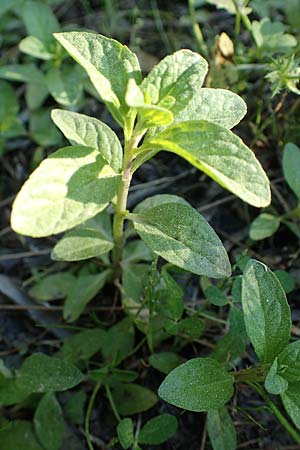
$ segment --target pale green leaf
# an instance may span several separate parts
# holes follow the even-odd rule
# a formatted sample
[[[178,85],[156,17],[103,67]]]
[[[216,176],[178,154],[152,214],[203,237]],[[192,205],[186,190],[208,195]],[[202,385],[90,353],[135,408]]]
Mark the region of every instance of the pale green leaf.
[[[290,383],[287,390],[283,393],[281,395],[282,400],[285,408],[288,413],[293,421],[297,428],[300,429],[300,382],[298,381],[299,382]]]
[[[132,419],[128,418],[124,418],[126,419],[121,420],[117,426],[117,432],[120,443],[123,449],[127,450],[134,442],[135,441],[134,436],[134,431]]]
[[[235,427],[233,423],[232,419],[226,407],[221,407],[221,408],[208,411],[207,418],[207,429],[209,437],[213,450],[236,450],[237,446],[237,437]]]
[[[29,295],[34,298],[38,302],[43,302],[60,299],[65,297],[71,288],[75,280],[75,276],[68,272],[61,272],[59,273],[51,274],[40,279],[36,283],[29,291]]]
[[[62,348],[59,354],[65,360],[72,363],[77,363],[81,360],[87,360],[89,359],[102,348],[104,339],[106,334],[104,330],[94,328],[96,329],[89,329],[76,333],[70,337],[64,340]]]
[[[198,412],[219,408],[229,401],[233,394],[233,387],[234,379],[232,375],[227,372],[223,366],[215,360],[210,358],[194,358],[181,365],[176,368],[168,375],[159,388],[159,396],[167,402],[186,410]]]
[[[30,110],[34,110],[40,107],[48,96],[49,94],[46,84],[45,85],[33,83],[28,83],[26,86],[25,96],[26,102],[27,105]]]
[[[114,245],[112,241],[107,241],[101,233],[95,229],[83,228],[78,228],[80,229],[73,230],[67,233],[55,246],[51,254],[51,258],[55,260],[70,261],[76,261],[83,260],[99,256],[108,252],[112,249]]]
[[[183,122],[170,126],[164,131],[150,139],[140,148],[140,152],[152,150],[153,149],[170,151],[179,155],[204,172],[224,187],[245,201],[254,206],[260,207],[267,206],[270,202],[270,189],[268,179],[260,164],[253,153],[241,140],[241,139],[228,130],[219,125],[202,120],[194,120],[196,121]]]
[[[280,218],[271,214],[267,213],[263,213],[258,216],[255,219],[252,223],[250,227],[249,235],[252,240],[261,240],[271,236],[276,233],[280,225]]]
[[[19,42],[19,49],[24,53],[34,57],[37,58],[44,60],[50,60],[54,57],[53,53],[49,51],[46,45],[46,44],[36,37],[32,36],[27,36]]]
[[[172,112],[167,109],[163,107],[154,105],[150,103],[146,103],[144,98],[144,94],[136,83],[134,79],[130,79],[128,85],[125,98],[126,102],[129,107],[134,108],[138,112],[138,116],[141,123],[141,127],[147,128],[159,126],[168,125],[172,123],[174,119]]]
[[[136,231],[145,242],[154,252],[173,264],[186,270],[196,274],[217,278],[229,276],[231,272],[230,265],[227,254],[220,240],[212,228],[200,214],[190,206],[183,205],[179,203],[167,203],[147,210],[140,214],[134,214],[132,217]]]
[[[275,270],[274,273],[279,280],[286,294],[290,293],[291,292],[295,289],[295,280],[293,276],[289,273],[283,270]]]
[[[54,394],[52,393],[47,393],[41,398],[34,415],[34,428],[40,442],[46,450],[60,450],[62,445],[65,428],[61,408]]]
[[[177,203],[190,206],[189,205],[189,203],[181,197],[175,195],[169,194],[160,194],[149,197],[148,197],[141,202],[135,207],[134,212],[135,213],[140,213],[156,206],[161,205],[168,203]]]
[[[21,9],[21,15],[25,25],[28,34],[38,39],[42,42],[49,47],[53,41],[52,33],[59,31],[60,27],[55,15],[47,4],[34,1],[26,1],[24,5]]]
[[[41,353],[35,353],[28,357],[24,362],[20,370],[18,381],[18,385],[22,388],[27,389],[29,393],[32,392],[39,392],[39,393],[55,391],[63,391],[71,388],[79,384],[83,380],[83,376],[77,367],[61,359],[54,357],[50,357]]]
[[[295,145],[291,143],[287,143],[284,149],[283,158],[283,170],[284,176],[289,186],[293,191],[300,201],[300,149]]]
[[[210,286],[204,290],[204,294],[206,298],[209,302],[210,303],[217,306],[223,306],[229,303],[229,301],[227,297],[222,290],[217,287],[217,286],[212,285]]]
[[[159,371],[165,374],[167,374],[184,362],[184,358],[183,358],[179,355],[173,352],[162,352],[158,353],[155,353],[149,356],[149,361],[150,365]]]
[[[0,450],[16,450],[20,449],[25,450],[44,450],[37,440],[32,423],[28,421],[19,420],[15,420],[7,427],[0,431]]]
[[[177,427],[177,420],[175,416],[168,414],[163,414],[156,416],[146,422],[146,423],[142,428],[138,436],[138,441],[140,444],[157,445],[162,444],[168,440],[176,433]]]
[[[24,1],[25,0],[1,0],[0,9],[0,16],[1,16],[8,11],[16,7],[21,5]]]
[[[123,252],[123,256],[122,265],[127,265],[141,261],[143,261],[148,262],[153,260],[153,254],[149,248],[143,241],[139,240],[135,240],[128,243],[125,247]]]
[[[287,345],[279,355],[278,357],[279,371],[280,375],[289,382],[293,382],[300,381],[300,341],[296,341]]]
[[[55,146],[60,145],[62,141],[62,137],[61,135],[52,122],[50,116],[50,110],[48,109],[42,108],[31,112],[30,116],[29,129],[31,137],[36,143],[44,147],[49,146]]]
[[[13,81],[31,83],[35,83],[44,85],[45,82],[43,73],[33,64],[13,64],[11,65],[4,65],[0,67],[0,78]]]
[[[191,120],[204,120],[215,123],[229,129],[233,127],[239,123],[245,115],[247,111],[247,106],[241,97],[231,91],[223,89],[202,88],[197,90],[194,96],[186,108],[181,111],[174,121],[174,123]]]
[[[54,99],[60,104],[64,106],[72,107],[78,103],[82,95],[83,89],[83,78],[82,69],[78,66],[69,66],[59,69],[54,67],[49,70],[46,75],[46,81],[49,91]]]
[[[97,149],[110,166],[117,172],[122,168],[122,148],[119,140],[115,133],[105,124],[98,119],[74,112],[55,109],[51,114],[52,119],[57,126],[63,133],[72,145],[82,145],[96,149]]]
[[[117,385],[112,391],[112,395],[118,411],[120,415],[124,416],[128,415],[132,415],[148,410],[156,404],[158,400],[157,396],[149,389],[139,385],[133,383],[129,384],[125,384]]]
[[[100,274],[92,275],[82,275],[78,277],[76,281],[73,285],[66,299],[64,306],[63,315],[65,320],[72,322],[76,320],[84,310],[86,306],[104,286],[111,276],[111,270],[106,270]]]
[[[285,293],[277,277],[271,272],[269,268],[262,263],[255,260],[250,260],[246,267],[243,275],[242,288],[242,302],[247,333],[253,346],[255,351],[262,363],[272,363],[276,356],[285,348],[288,343],[290,338],[291,320],[290,308],[287,302]]]
[[[107,105],[114,118],[122,125],[124,124],[124,118],[128,115],[129,109],[125,101],[125,95],[128,82],[131,77],[139,84],[141,80],[141,73],[139,63],[135,54],[131,52],[128,48],[117,41],[95,33],[81,32],[54,33],[54,36],[59,42],[68,52],[87,72],[91,80],[102,99]]]
[[[272,364],[266,377],[264,385],[265,385],[266,390],[272,394],[277,395],[278,395],[284,392],[288,387],[288,381],[278,373],[278,358],[275,358],[275,359]]]
[[[14,230],[19,233],[35,237],[41,237],[59,233],[74,227],[95,215],[106,207],[117,191],[119,178],[105,162],[97,151],[88,147],[74,146],[61,149],[54,153],[40,164],[23,186],[16,198],[13,206],[11,222]]]
[[[184,110],[194,97],[195,93],[202,84],[206,75],[208,69],[208,65],[205,59],[198,54],[186,49],[177,51],[173,54],[166,57],[155,66],[141,84],[141,88],[149,102],[154,105],[165,107],[171,111],[176,116],[180,111]],[[173,101],[170,103],[170,96]]]

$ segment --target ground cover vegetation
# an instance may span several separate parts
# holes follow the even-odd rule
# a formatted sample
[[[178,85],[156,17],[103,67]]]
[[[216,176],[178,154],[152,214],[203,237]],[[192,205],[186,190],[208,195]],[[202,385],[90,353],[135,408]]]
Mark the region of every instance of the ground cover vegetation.
[[[234,450],[238,448],[300,449],[300,366],[299,261],[300,215],[299,48],[300,8],[298,2],[222,0],[163,2],[127,1],[81,2],[7,0],[0,4],[0,19],[2,52],[0,70],[1,231],[0,278],[1,339],[0,360],[0,450],[121,449],[193,449]]]

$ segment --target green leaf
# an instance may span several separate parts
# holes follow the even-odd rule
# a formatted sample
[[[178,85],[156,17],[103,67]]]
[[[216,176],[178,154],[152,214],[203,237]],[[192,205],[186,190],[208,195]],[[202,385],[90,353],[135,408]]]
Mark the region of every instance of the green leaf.
[[[213,450],[236,450],[237,446],[237,437],[235,427],[233,423],[232,419],[226,407],[221,407],[221,408],[208,411],[207,418],[207,428],[209,437]]]
[[[84,423],[85,413],[85,406],[87,399],[87,394],[82,390],[78,390],[80,391],[69,393],[71,394],[63,406],[64,413],[66,417],[72,424],[81,425]]]
[[[44,77],[43,73],[33,64],[13,64],[11,65],[4,65],[0,67],[0,78],[4,79],[18,82],[35,83],[45,85]]]
[[[181,197],[175,195],[167,194],[161,194],[149,197],[148,197],[141,202],[135,207],[134,212],[135,213],[140,213],[146,211],[151,208],[168,203],[177,203],[189,206],[189,203]]]
[[[65,320],[72,322],[76,320],[81,314],[84,310],[86,306],[96,295],[103,287],[110,278],[111,276],[111,270],[106,270],[101,273],[94,275],[93,274],[83,275],[79,276],[73,284],[72,288],[69,292],[64,305],[63,315]]]
[[[48,49],[44,42],[43,42],[39,39],[36,37],[32,36],[28,36],[26,37],[20,41],[19,46],[20,51],[31,56],[44,60],[51,60],[54,56],[54,54],[50,51]]]
[[[216,286],[212,285],[205,289],[204,294],[206,298],[209,302],[210,303],[217,306],[223,306],[227,304],[229,302],[227,297],[221,289],[220,289]]]
[[[82,97],[83,87],[83,76],[82,69],[78,66],[67,66],[61,69],[54,67],[49,70],[46,75],[46,82],[50,93],[55,100],[60,104],[64,106],[71,107],[77,104]]]
[[[16,7],[21,5],[24,1],[25,0],[2,0],[0,6],[0,16],[4,15],[6,12]]]
[[[55,246],[51,254],[51,258],[55,260],[70,261],[76,261],[83,260],[99,256],[108,252],[113,248],[113,242],[106,240],[101,233],[94,229],[82,228],[78,228],[67,233]]]
[[[134,79],[130,79],[128,85],[125,98],[128,106],[135,109],[138,113],[139,118],[142,124],[141,127],[147,128],[171,124],[174,119],[172,112],[167,109],[160,106],[153,105],[145,102],[144,94],[136,83]]]
[[[105,208],[117,191],[119,177],[106,164],[97,151],[87,147],[74,146],[61,149],[54,153],[40,164],[23,186],[16,199],[13,206],[11,222],[13,230],[19,233],[35,237],[42,237],[68,230],[90,218]]]
[[[278,395],[284,392],[288,387],[288,383],[286,379],[281,376],[278,372],[278,360],[276,357],[266,377],[265,382],[265,386],[266,390],[272,394],[277,395]]]
[[[161,385],[158,392],[160,397],[167,402],[186,410],[198,412],[219,408],[229,401],[233,394],[233,388],[234,378],[217,361],[210,358],[194,358],[176,368],[169,374]]]
[[[102,348],[106,333],[103,329],[88,329],[81,332],[75,334],[64,341],[60,354],[63,359],[71,363],[76,363],[81,360],[87,360],[89,359]]]
[[[49,146],[53,146],[60,145],[62,141],[62,137],[54,125],[51,121],[50,114],[50,110],[42,108],[37,110],[36,110],[30,114],[30,119],[29,128],[30,134],[33,140],[38,144],[44,147]]]
[[[223,364],[229,363],[233,361],[245,353],[246,347],[248,343],[248,338],[246,332],[243,313],[240,309],[231,305],[229,319],[230,325],[229,330],[223,337],[218,340],[215,348],[211,354],[211,356]]]
[[[60,450],[62,445],[65,427],[61,408],[54,394],[50,392],[44,395],[40,401],[35,412],[34,419],[34,428],[40,442],[46,450]]]
[[[169,203],[157,206],[145,211],[139,215],[132,215],[136,231],[145,242],[154,252],[173,264],[195,274],[204,275],[215,278],[222,278],[230,275],[231,271],[230,265],[227,254],[221,242],[215,232],[201,215],[191,207],[177,203]]]
[[[235,135],[230,131],[219,125],[202,120],[195,120],[187,122],[183,122],[170,126],[164,131],[151,138],[144,144],[140,147],[139,152],[148,151],[153,149],[160,150],[166,150],[179,155],[204,172],[216,181],[222,186],[253,206],[261,207],[266,206],[270,203],[270,189],[268,179],[260,164],[251,150]]]
[[[134,78],[138,85],[141,81],[141,73],[139,63],[135,54],[117,41],[95,33],[81,32],[56,33],[53,35],[68,52],[87,72],[94,86],[116,120],[122,125],[128,120],[129,109],[125,101],[125,95],[129,79]]]
[[[122,384],[115,387],[112,391],[112,395],[118,411],[120,415],[125,416],[129,415],[133,415],[147,410],[153,407],[157,403],[158,399],[156,395],[149,389],[139,385],[133,383],[131,384]]]
[[[289,382],[293,382],[300,381],[300,341],[296,341],[287,345],[279,355],[278,357],[279,371],[280,375]]]
[[[288,389],[283,393],[281,394],[281,398],[283,402],[284,406],[297,428],[300,429],[300,382],[295,382],[293,383],[289,383]]]
[[[28,83],[26,86],[25,96],[26,102],[27,105],[30,110],[34,110],[41,107],[41,106],[45,100],[48,96],[48,90],[46,85],[39,84],[35,83]]]
[[[17,96],[14,90],[10,84],[4,81],[0,81],[0,133],[6,131],[10,126],[13,120],[18,113],[19,107]]]
[[[197,53],[185,49],[177,51],[173,54],[166,57],[155,66],[141,84],[141,88],[147,98],[151,104],[161,106],[168,105],[169,107],[166,106],[175,116],[187,107],[193,98],[198,89],[202,85],[208,69],[208,65],[205,59]]]
[[[271,272],[269,268],[262,263],[255,260],[250,260],[244,272],[242,284],[242,302],[247,333],[253,346],[258,356],[262,363],[272,363],[275,358],[286,346],[290,340],[291,320],[290,309],[286,299],[285,293],[277,277]]]
[[[121,361],[126,358],[133,348],[135,340],[134,336],[135,336],[133,324],[129,318],[125,318],[110,328],[107,332],[106,337],[103,344],[102,351],[103,357],[108,363],[112,362],[116,365],[120,364]]]
[[[182,288],[167,271],[163,269],[161,275],[161,282],[162,286],[159,290],[159,308],[163,315],[174,320],[179,320],[183,314],[184,308],[184,292]]]
[[[40,353],[35,353],[28,357],[24,362],[20,370],[20,375],[18,379],[18,384],[21,388],[23,387],[29,391],[27,392],[39,392],[39,393],[55,391],[63,391],[71,388],[79,384],[83,379],[82,373],[73,365],[65,361],[55,357],[50,357]]]
[[[152,354],[149,358],[149,362],[151,365],[153,367],[159,371],[165,374],[167,374],[170,372],[182,363],[184,362],[184,358],[183,358],[179,355],[173,352],[159,352],[161,353],[156,353]]]
[[[168,414],[161,414],[147,421],[145,425],[142,428],[138,436],[138,441],[140,444],[157,445],[162,444],[168,440],[176,433],[177,427],[177,420],[175,416]]]
[[[147,262],[152,261],[153,257],[153,254],[149,248],[143,241],[139,240],[129,242],[124,249],[123,256],[122,265],[127,265],[141,261],[143,261]]]
[[[297,39],[292,35],[284,32],[285,28],[282,22],[271,22],[269,18],[266,17],[261,20],[252,22],[252,34],[256,42],[257,46],[269,53],[279,52],[283,53],[291,50],[291,48],[297,46]]]
[[[291,292],[295,289],[295,280],[293,276],[289,273],[285,271],[281,270],[275,270],[274,273],[279,280],[286,294],[290,293]]]
[[[19,386],[17,377],[13,378],[7,378],[0,382],[0,406],[8,406],[22,403],[30,394],[26,386]]]
[[[197,339],[202,335],[205,330],[205,322],[196,317],[187,317],[185,318],[179,322],[178,327],[178,332],[181,333],[192,340]]]
[[[101,155],[114,170],[116,173],[122,168],[122,148],[119,140],[115,133],[105,124],[98,120],[98,119],[74,112],[61,110],[56,109],[52,111],[51,116],[53,121],[62,132],[72,145],[83,145],[98,150]]]
[[[256,218],[251,224],[250,228],[249,235],[252,240],[261,240],[271,236],[276,233],[280,225],[280,218],[271,214],[267,213],[263,213],[256,217]]]
[[[51,43],[53,43],[53,39],[52,34],[60,30],[60,27],[58,22],[50,7],[44,3],[33,1],[26,1],[21,11],[21,15],[25,25],[28,34],[38,39],[46,45],[46,46],[51,47]]]
[[[28,421],[19,420],[15,420],[7,427],[0,431],[0,450],[15,450],[19,449],[26,450],[44,450],[37,440],[34,431],[32,423]]]
[[[126,419],[121,420],[117,426],[117,432],[120,443],[123,449],[127,450],[134,442],[135,441],[134,436],[134,431],[132,419],[128,418],[124,418]]]
[[[196,93],[189,103],[187,108],[186,108],[174,119],[174,123],[192,120],[205,120],[230,129],[239,123],[245,115],[247,111],[247,106],[241,97],[231,91],[223,89],[201,88]]]
[[[284,147],[283,160],[283,170],[284,176],[289,186],[293,191],[300,201],[300,150],[295,144],[289,143]]]
[[[38,302],[43,302],[60,299],[66,297],[71,288],[75,281],[75,276],[68,272],[62,272],[60,273],[52,274],[44,277],[37,282],[29,291],[29,295],[34,298]]]

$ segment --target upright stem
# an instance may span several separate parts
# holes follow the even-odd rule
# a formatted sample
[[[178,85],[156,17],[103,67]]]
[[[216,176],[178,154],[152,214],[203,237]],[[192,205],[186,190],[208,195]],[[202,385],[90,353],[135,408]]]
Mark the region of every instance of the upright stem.
[[[134,151],[146,130],[142,130],[138,132],[136,131],[125,145],[122,175],[117,194],[117,201],[115,207],[115,212],[113,224],[113,236],[114,240],[113,259],[113,263],[117,275],[118,273],[124,245],[124,235],[123,231],[126,212],[128,194],[132,176],[132,166]]]
[[[205,55],[206,57],[208,54],[208,50],[205,42],[203,36],[201,29],[197,20],[195,6],[195,0],[189,0],[188,4],[189,6],[189,12],[191,19],[193,28],[193,32],[198,45],[199,52]]]

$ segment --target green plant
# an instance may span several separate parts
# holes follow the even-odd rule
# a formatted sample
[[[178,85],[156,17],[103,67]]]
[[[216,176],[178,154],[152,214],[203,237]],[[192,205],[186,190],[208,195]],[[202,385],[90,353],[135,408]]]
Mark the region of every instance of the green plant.
[[[151,353],[159,342],[171,336],[181,336],[184,344],[198,338],[206,328],[200,314],[184,318],[183,290],[170,273],[183,270],[198,275],[219,279],[230,277],[231,268],[227,254],[219,238],[204,218],[182,198],[172,195],[160,195],[144,199],[131,213],[127,208],[127,199],[132,176],[141,165],[163,150],[182,157],[249,204],[259,207],[267,206],[270,201],[269,181],[254,154],[231,130],[245,115],[247,106],[239,96],[227,90],[202,88],[207,71],[207,62],[198,54],[188,50],[180,50],[162,60],[143,81],[137,58],[127,47],[112,39],[94,33],[71,32],[54,34],[56,38],[87,72],[99,95],[124,133],[124,151],[116,134],[108,126],[97,119],[74,112],[61,110],[52,111],[52,119],[72,145],[56,151],[40,164],[23,186],[13,205],[11,224],[17,233],[35,237],[43,237],[66,232],[52,250],[52,259],[59,261],[84,261],[75,268],[42,277],[29,293],[39,301],[66,298],[63,314],[66,321],[75,321],[83,312],[86,306],[107,283],[113,283],[121,295],[123,306],[128,316],[107,331],[96,329],[77,333],[64,344],[58,355],[68,366],[63,370],[71,370],[73,363],[82,364],[100,349],[103,357],[102,367],[88,370],[88,377],[95,385],[87,410],[85,429],[89,449],[93,448],[89,432],[89,419],[97,393],[103,387],[119,425],[118,434],[123,447],[148,443],[162,442],[166,435],[153,436],[150,425],[132,440],[133,430],[130,421],[122,424],[121,417],[141,412],[153,406],[157,401],[156,395],[144,387],[135,384],[136,372],[120,369],[118,365],[137,350],[134,346],[134,325],[143,333]],[[233,389],[233,377],[215,358],[189,360],[169,375],[160,390],[161,396],[172,403],[176,392],[170,388],[170,378],[176,382],[191,369],[204,373],[216,381],[216,386],[194,385],[197,391],[205,390],[202,405],[191,390],[179,406],[194,410],[209,410],[219,408],[230,399]],[[171,352],[166,355],[153,354],[150,363],[165,374],[183,361],[177,354]],[[44,417],[42,408],[49,403],[54,410],[59,409],[53,396],[47,395],[36,412],[36,434],[44,436],[39,427]],[[157,265],[159,256],[168,262],[161,268]],[[6,377],[4,387],[19,377]],[[112,220],[108,206],[111,202],[114,209]],[[220,381],[222,386],[216,397],[215,388]],[[227,412],[221,409],[218,414],[228,418]],[[51,391],[66,389],[57,384]],[[216,295],[213,287],[206,296]],[[215,300],[224,304],[224,295]],[[210,421],[218,420],[212,411]],[[93,257],[91,264],[83,262]],[[55,424],[61,431],[61,422]],[[58,449],[58,440],[52,447]]]

